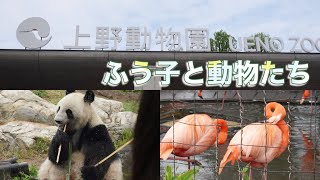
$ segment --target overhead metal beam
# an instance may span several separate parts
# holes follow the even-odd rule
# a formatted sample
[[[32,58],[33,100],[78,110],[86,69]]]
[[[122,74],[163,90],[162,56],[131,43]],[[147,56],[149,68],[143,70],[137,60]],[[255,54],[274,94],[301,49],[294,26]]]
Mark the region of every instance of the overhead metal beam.
[[[146,61],[151,65],[155,65],[155,61],[177,61],[179,64],[177,68],[181,71],[180,77],[171,78],[171,85],[165,89],[222,89],[217,87],[189,87],[183,84],[181,78],[183,73],[186,72],[186,61],[194,61],[195,67],[201,66],[205,67],[206,61],[213,60],[229,60],[229,65],[239,59],[246,60],[251,60],[256,63],[262,64],[266,60],[271,60],[278,67],[283,67],[294,60],[298,60],[302,63],[309,63],[308,73],[310,74],[310,79],[308,84],[303,87],[295,87],[294,89],[320,89],[320,53],[314,53],[307,54],[301,53],[228,53],[202,52],[184,52],[134,51],[130,52],[126,51],[93,51],[87,50],[83,51],[79,50],[26,50],[0,49],[0,89],[65,89],[69,88],[78,89],[134,89],[133,82],[133,77],[129,75],[129,71],[132,67],[133,60]],[[127,85],[115,87],[105,86],[100,83],[104,73],[109,70],[106,66],[107,61],[122,62],[122,70],[126,71],[130,82]],[[285,78],[285,86],[277,87],[268,86],[262,87],[258,85],[252,88],[240,88],[244,89],[291,89],[287,77],[289,72],[285,71],[283,78]],[[205,70],[202,74],[194,76],[194,78],[205,77]],[[223,89],[236,89],[234,81],[231,86]],[[260,80],[261,74],[258,75]]]

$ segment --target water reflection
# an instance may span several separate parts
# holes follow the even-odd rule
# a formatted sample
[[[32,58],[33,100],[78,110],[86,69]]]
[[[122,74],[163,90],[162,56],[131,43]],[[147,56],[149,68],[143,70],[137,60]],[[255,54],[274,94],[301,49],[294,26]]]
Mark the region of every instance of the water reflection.
[[[289,145],[290,153],[288,149],[279,157],[268,164],[268,179],[279,180],[290,179],[302,179],[307,180],[320,179],[320,149],[319,132],[320,122],[319,107],[312,109],[310,105],[294,105],[290,105],[291,114],[287,113],[286,122],[289,122],[291,135],[290,138],[291,144]],[[205,113],[215,118],[222,118],[231,121],[240,122],[239,113],[239,104],[235,102],[231,102],[225,103],[223,110],[220,103],[205,103],[167,102],[161,104],[161,122],[173,120],[172,115],[173,109],[176,120],[191,113]],[[213,147],[201,154],[191,158],[199,161],[204,166],[197,175],[196,179],[204,180],[209,179],[216,179],[216,161],[220,162],[224,155],[228,146],[230,140],[239,129],[239,125],[230,126],[228,141],[217,149]],[[244,103],[244,111],[242,121],[243,126],[251,123],[264,120],[264,115],[263,113],[264,103]],[[239,179],[238,169],[244,167],[244,163],[236,163],[233,167],[229,162],[218,179]],[[176,162],[175,165],[177,174],[187,171],[187,164],[180,162]],[[160,174],[164,175],[164,169],[166,165],[174,166],[173,161],[161,161],[160,166],[161,167]],[[261,179],[263,169],[253,169],[253,179]],[[288,104],[283,104],[287,110]],[[160,141],[164,135],[163,133],[160,137]],[[317,115],[315,115],[314,111],[317,111]]]

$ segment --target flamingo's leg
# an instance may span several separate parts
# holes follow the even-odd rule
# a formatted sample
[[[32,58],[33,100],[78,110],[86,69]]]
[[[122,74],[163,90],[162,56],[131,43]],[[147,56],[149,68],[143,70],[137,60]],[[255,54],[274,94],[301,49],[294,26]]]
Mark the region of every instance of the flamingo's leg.
[[[264,180],[267,180],[267,169],[265,165],[264,168],[264,173],[263,174]]]
[[[224,108],[224,104],[225,98],[227,91],[224,91],[224,94],[222,102],[221,110],[225,109]]]
[[[190,157],[188,155],[188,170],[190,170]]]

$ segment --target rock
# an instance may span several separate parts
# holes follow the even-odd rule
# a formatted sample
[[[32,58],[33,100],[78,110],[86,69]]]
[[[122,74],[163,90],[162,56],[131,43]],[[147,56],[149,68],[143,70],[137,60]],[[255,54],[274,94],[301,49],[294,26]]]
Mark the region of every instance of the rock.
[[[28,147],[34,143],[36,137],[46,137],[50,139],[51,140],[57,130],[57,126],[51,126],[43,124],[31,122],[19,121],[12,121],[0,126],[0,145],[5,146],[5,147],[10,149],[18,147]]]
[[[111,127],[106,124],[105,124],[108,130],[108,134],[109,133],[111,138],[113,142],[114,143],[119,140],[123,133],[124,128],[120,127]]]
[[[130,111],[126,112],[120,112],[112,114],[110,118],[110,122],[107,123],[110,124],[116,124],[122,127],[123,128],[134,128],[137,118],[137,114],[132,112],[128,112]]]
[[[2,90],[0,93],[0,119],[6,121],[14,120],[29,121],[40,122],[52,124],[55,111],[55,105],[52,104],[39,97],[28,90]]]
[[[114,142],[118,141],[121,138],[124,131],[124,130],[128,129],[132,129],[133,130],[136,123],[137,118],[137,114],[132,112],[128,112],[130,111],[126,112],[120,112],[112,114],[105,124],[110,134],[113,141]]]
[[[108,119],[110,119],[111,114],[117,113],[122,111],[124,110],[122,102],[111,100],[106,99],[102,98],[96,97],[94,102],[93,103],[93,107],[94,105],[95,109],[98,114],[102,119],[105,123]]]
[[[48,102],[34,94],[30,91],[26,90],[4,90],[0,92],[0,119],[3,121],[17,120],[24,121],[41,122],[53,125],[53,119],[55,114],[56,106]],[[114,100],[109,100],[102,98],[97,97],[93,103],[98,114],[105,123],[109,119],[111,114],[120,112],[124,110],[122,103]]]
[[[12,121],[0,126],[0,146],[10,150],[16,148],[21,148],[30,147],[34,142],[37,137],[45,137],[51,140],[55,134],[57,130],[57,127],[44,124],[31,122],[21,121]],[[111,137],[113,141],[114,142],[118,141],[122,134],[125,128],[121,126],[112,126],[105,124]]]
[[[104,97],[108,99],[112,99],[115,97],[112,96],[112,92],[111,94],[109,90],[96,90],[93,92],[97,95],[103,96]]]

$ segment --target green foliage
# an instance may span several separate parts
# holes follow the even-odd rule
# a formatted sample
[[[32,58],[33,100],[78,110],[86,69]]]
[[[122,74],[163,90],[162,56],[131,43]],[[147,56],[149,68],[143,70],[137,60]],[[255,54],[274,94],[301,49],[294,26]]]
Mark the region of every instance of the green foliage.
[[[129,128],[125,128],[127,129],[124,129],[121,136],[118,140],[119,141],[114,142],[114,145],[116,149],[117,149],[127,142],[133,138],[134,134],[133,130]]]
[[[199,173],[200,168],[198,169],[192,169],[178,175],[173,175],[172,168],[171,166],[166,166],[165,176],[164,179],[167,180],[192,180],[195,175]]]
[[[241,171],[241,175],[242,173],[243,180],[249,180],[248,170],[250,165],[251,164],[248,164],[244,167],[243,168]]]
[[[30,147],[30,149],[38,153],[43,154],[47,154],[49,145],[50,145],[50,139],[46,137],[37,137],[36,136],[35,141]]]
[[[14,177],[11,178],[14,180],[32,180],[37,179],[38,170],[36,166],[32,165],[29,168],[29,174],[26,174],[22,172],[22,173],[19,174],[21,175]]]
[[[42,98],[47,97],[48,96],[48,92],[45,90],[32,90],[33,93]]]
[[[173,171],[172,173],[172,167],[167,165],[166,168],[165,176],[165,180],[172,180],[173,178],[173,173],[172,175]]]
[[[44,137],[37,137],[36,136],[35,141],[29,148],[22,149],[24,148],[17,149],[14,151],[14,155],[19,159],[28,159],[37,157],[44,154],[47,154],[50,143],[50,141],[48,138]]]
[[[42,98],[51,103],[56,104],[65,96],[65,91],[61,90],[33,90],[32,92],[38,96]]]
[[[24,162],[27,159],[33,159],[31,160],[38,159],[43,159],[43,156],[47,156],[48,150],[50,143],[50,142],[49,138],[43,137],[36,137],[34,142],[30,147],[22,148],[23,147],[12,150],[7,150],[5,146],[0,146],[0,156],[5,158],[16,157],[20,160],[23,159]],[[29,167],[29,174],[26,174],[22,172],[21,171],[20,175],[13,177],[10,179],[17,180],[32,180],[37,179],[38,170],[36,166],[32,165],[30,166]]]
[[[123,102],[123,106],[125,111],[130,111],[136,113],[138,113],[139,107],[139,102],[137,101],[125,101],[127,102]]]
[[[232,37],[233,41],[233,45],[236,46],[236,42],[237,42],[235,38],[226,32],[222,30],[221,30],[214,33],[214,37],[212,40],[212,38],[210,39],[211,51],[222,52],[227,52],[231,51],[229,44],[229,37]]]

